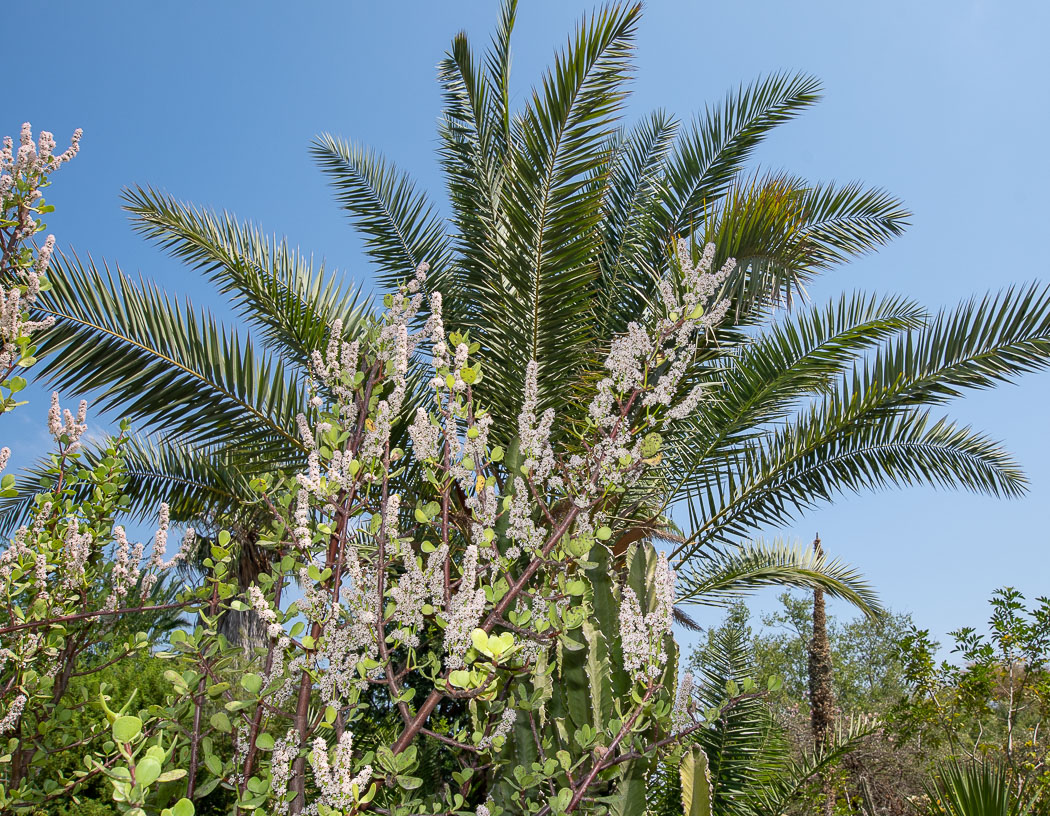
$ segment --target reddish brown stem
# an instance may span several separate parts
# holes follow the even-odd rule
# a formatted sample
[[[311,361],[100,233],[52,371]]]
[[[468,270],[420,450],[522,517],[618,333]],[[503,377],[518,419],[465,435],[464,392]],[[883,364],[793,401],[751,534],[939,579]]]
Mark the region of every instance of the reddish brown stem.
[[[120,608],[112,610],[98,610],[90,612],[55,617],[37,621],[32,621],[0,628],[0,635],[22,630],[40,628],[56,624],[101,617],[157,611],[184,608],[195,603],[191,601],[154,605],[149,605],[132,608]]]
[[[199,681],[194,700],[194,707],[193,726],[191,736],[191,745],[190,766],[188,770],[187,789],[186,798],[193,801],[196,788],[196,778],[199,766],[199,746],[201,738],[201,721],[206,682],[206,678],[202,675]],[[218,602],[218,578],[212,577],[213,585],[211,598],[209,602],[209,615],[213,620],[217,612]]]

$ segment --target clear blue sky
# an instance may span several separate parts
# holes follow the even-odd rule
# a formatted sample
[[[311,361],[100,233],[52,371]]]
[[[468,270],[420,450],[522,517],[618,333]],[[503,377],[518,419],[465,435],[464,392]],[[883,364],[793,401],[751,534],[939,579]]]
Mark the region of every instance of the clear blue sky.
[[[22,2],[5,11],[6,86],[0,106],[0,134],[16,135],[22,120],[55,132],[61,147],[77,125],[85,129],[81,155],[57,177],[50,197],[59,208],[51,223],[61,247],[113,261],[221,313],[224,308],[200,280],[133,236],[120,210],[121,186],[147,182],[198,204],[231,210],[287,237],[362,280],[370,274],[356,241],[306,154],[310,137],[324,130],[370,143],[408,170],[439,199],[443,194],[435,156],[435,123],[440,102],[434,68],[454,33],[464,27],[481,47],[498,10],[492,0],[295,3],[184,0],[178,3],[80,3],[44,10]],[[659,106],[686,117],[741,83],[772,71],[803,70],[823,79],[826,100],[802,118],[780,129],[758,155],[758,163],[817,179],[860,180],[894,191],[915,213],[912,229],[884,251],[833,273],[810,292],[819,302],[845,289],[904,293],[933,308],[1018,281],[1050,278],[1046,248],[1050,159],[1045,137],[1050,130],[1050,5],[1040,2],[893,0],[878,3],[651,0],[641,28],[630,118]],[[1050,373],[954,405],[953,412],[1005,441],[1024,463],[1033,485],[1027,498],[1008,502],[922,489],[845,498],[800,520],[786,533],[809,540],[818,529],[828,549],[860,566],[892,608],[908,611],[937,634],[987,618],[986,598],[997,585],[1015,585],[1031,597],[1050,593],[1046,517],[1050,502],[1050,452],[1045,425]],[[523,1],[515,40],[514,87],[519,99],[532,85],[590,0]],[[17,448],[18,462],[42,452],[46,394],[33,390],[34,407],[4,419],[0,440]]]

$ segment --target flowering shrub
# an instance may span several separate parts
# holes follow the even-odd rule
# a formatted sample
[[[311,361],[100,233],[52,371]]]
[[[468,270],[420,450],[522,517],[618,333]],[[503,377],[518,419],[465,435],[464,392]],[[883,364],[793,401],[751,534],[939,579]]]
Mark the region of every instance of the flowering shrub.
[[[272,551],[271,568],[243,593],[238,589],[229,534],[211,541],[203,581],[174,601],[160,600],[169,517],[163,505],[150,558],[113,520],[122,505],[121,437],[94,468],[79,461],[85,406],[75,416],[53,403],[49,420],[58,445],[51,492],[38,497],[32,523],[19,531],[4,557],[0,581],[11,614],[0,632],[9,661],[0,675],[9,705],[3,722],[15,746],[5,758],[8,808],[66,795],[89,776],[108,776],[116,804],[136,815],[168,806],[179,816],[220,785],[232,793],[240,813],[398,813],[555,814],[623,809],[626,802],[644,803],[645,778],[657,759],[704,722],[693,709],[688,685],[676,691],[677,651],[671,634],[675,577],[664,556],[642,541],[614,551],[617,499],[661,460],[662,432],[703,395],[682,382],[687,353],[725,309],[714,297],[732,265],[711,270],[712,246],[694,263],[689,245],[678,246],[680,273],[660,287],[662,306],[613,343],[584,428],[565,446],[552,443],[553,410],[539,412],[539,370],[529,362],[523,405],[510,449],[491,443],[492,419],[473,394],[484,373],[477,342],[444,327],[440,292],[429,294],[430,317],[418,333],[411,328],[425,296],[426,266],[387,300],[387,311],[351,342],[336,322],[326,349],[314,353],[309,416],[299,416],[299,433],[310,452],[304,472],[259,476],[253,486],[274,521],[261,543]],[[131,699],[115,712],[101,691],[105,722],[74,745],[56,745],[54,750],[84,750],[88,760],[79,776],[36,788],[26,772],[66,703],[61,677],[76,670],[80,647],[121,657],[148,647],[149,635],[118,625],[130,617],[181,607],[198,615],[192,630],[175,629],[164,652],[173,693],[167,705],[135,710]],[[251,650],[229,644],[216,625],[223,613],[252,609],[265,624],[265,642]],[[424,787],[423,753],[444,752],[452,778],[438,789]],[[397,727],[388,739],[355,740],[376,719],[390,714]],[[405,406],[423,391],[413,416]]]
[[[30,123],[22,125],[17,153],[11,137],[5,137],[0,152],[0,413],[9,411],[18,405],[14,396],[26,386],[25,378],[11,375],[16,367],[28,367],[34,363],[32,340],[33,332],[51,325],[53,318],[36,321],[28,319],[27,311],[42,290],[48,288],[46,275],[55,246],[55,237],[50,234],[39,248],[30,243],[32,237],[46,229],[39,217],[53,211],[53,207],[45,203],[41,191],[50,184],[49,176],[78,154],[82,130],[74,131],[70,147],[61,154],[55,154],[56,141],[50,132],[42,131],[35,145]]]
[[[163,560],[167,531],[167,509],[162,504],[160,525],[149,558],[141,544],[131,545],[123,527],[113,523],[127,499],[121,493],[127,477],[120,455],[126,439],[118,436],[97,462],[84,462],[79,442],[86,429],[86,404],[82,402],[76,415],[61,408],[55,394],[49,413],[49,429],[56,443],[47,491],[37,496],[30,523],[18,529],[0,559],[0,737],[8,746],[0,760],[0,808],[22,808],[63,799],[104,768],[97,768],[43,781],[34,778],[34,769],[71,750],[89,755],[106,741],[109,732],[101,727],[76,733],[62,727],[77,709],[106,703],[104,687],[98,700],[74,698],[67,694],[73,679],[89,679],[117,661],[148,651],[155,636],[176,619],[150,615],[180,608],[159,574],[172,564]],[[192,530],[184,542],[192,544]]]

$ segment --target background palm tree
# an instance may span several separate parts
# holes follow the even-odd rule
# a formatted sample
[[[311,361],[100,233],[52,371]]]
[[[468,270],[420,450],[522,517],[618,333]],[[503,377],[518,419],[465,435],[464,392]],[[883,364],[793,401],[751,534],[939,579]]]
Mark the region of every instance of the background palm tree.
[[[858,720],[830,730],[824,743],[802,753],[794,749],[787,730],[762,694],[767,687],[754,685],[759,675],[750,631],[743,621],[730,621],[725,625],[709,632],[708,643],[690,659],[695,681],[694,701],[698,709],[716,712],[709,726],[696,732],[683,747],[683,755],[671,754],[648,779],[646,812],[655,816],[679,816],[683,815],[682,786],[681,760],[692,750],[702,749],[710,779],[710,816],[782,816],[787,813],[814,814],[822,798],[821,777],[870,736],[874,729]],[[727,688],[734,695],[727,703]]]
[[[846,567],[783,544],[737,546],[740,540],[845,491],[927,482],[1008,496],[1023,492],[1026,480],[1013,459],[988,437],[930,411],[968,389],[983,388],[1045,365],[1050,344],[1050,296],[1044,287],[1017,288],[932,316],[904,298],[854,294],[817,307],[801,298],[805,283],[851,257],[875,248],[903,230],[908,214],[896,199],[880,190],[808,182],[789,175],[749,173],[747,160],[770,131],[818,101],[819,83],[806,75],[774,75],[740,88],[687,124],[659,110],[628,126],[623,119],[639,5],[607,6],[581,22],[540,84],[518,112],[510,108],[509,69],[515,2],[507,1],[487,53],[479,57],[460,33],[438,69],[444,96],[440,156],[448,187],[449,218],[395,166],[369,149],[323,134],[311,148],[387,287],[427,260],[433,285],[445,294],[446,325],[469,330],[486,354],[485,377],[476,389],[505,434],[515,426],[526,360],[538,360],[542,407],[556,407],[570,441],[612,337],[657,308],[655,283],[674,267],[672,244],[679,235],[717,244],[717,260],[738,259],[724,293],[731,301],[730,316],[694,354],[682,388],[710,382],[713,396],[665,436],[660,468],[620,505],[629,541],[658,532],[670,535],[684,602],[717,602],[733,591],[783,581],[866,599]],[[234,304],[244,322],[235,329],[126,275],[73,257],[62,259],[38,308],[58,320],[40,343],[46,357],[39,371],[57,387],[94,394],[97,402],[132,419],[144,434],[129,451],[132,509],[145,516],[166,496],[176,520],[233,529],[245,552],[241,577],[248,582],[266,557],[255,550],[254,533],[263,520],[247,486],[258,471],[299,467],[306,456],[294,426],[297,413],[311,413],[303,393],[310,351],[323,346],[336,319],[347,337],[357,334],[371,306],[334,274],[248,222],[193,207],[148,188],[126,193],[126,209],[140,234],[210,278]],[[23,517],[29,499],[22,495],[1,506],[8,525]]]

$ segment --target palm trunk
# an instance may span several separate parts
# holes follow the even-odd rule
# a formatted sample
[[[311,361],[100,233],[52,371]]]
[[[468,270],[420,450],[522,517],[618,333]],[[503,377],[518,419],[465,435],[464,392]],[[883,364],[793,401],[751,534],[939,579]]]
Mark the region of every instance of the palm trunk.
[[[828,636],[824,592],[820,589],[814,589],[813,632],[809,646],[808,663],[810,704],[811,708],[811,728],[815,749],[819,751],[826,748],[833,732],[834,718],[834,694],[832,684],[832,667],[830,646]],[[822,813],[826,816],[831,816],[835,800],[833,783],[830,774],[824,774],[822,781],[824,799]],[[813,544],[814,550],[818,556],[823,554],[819,534]]]

